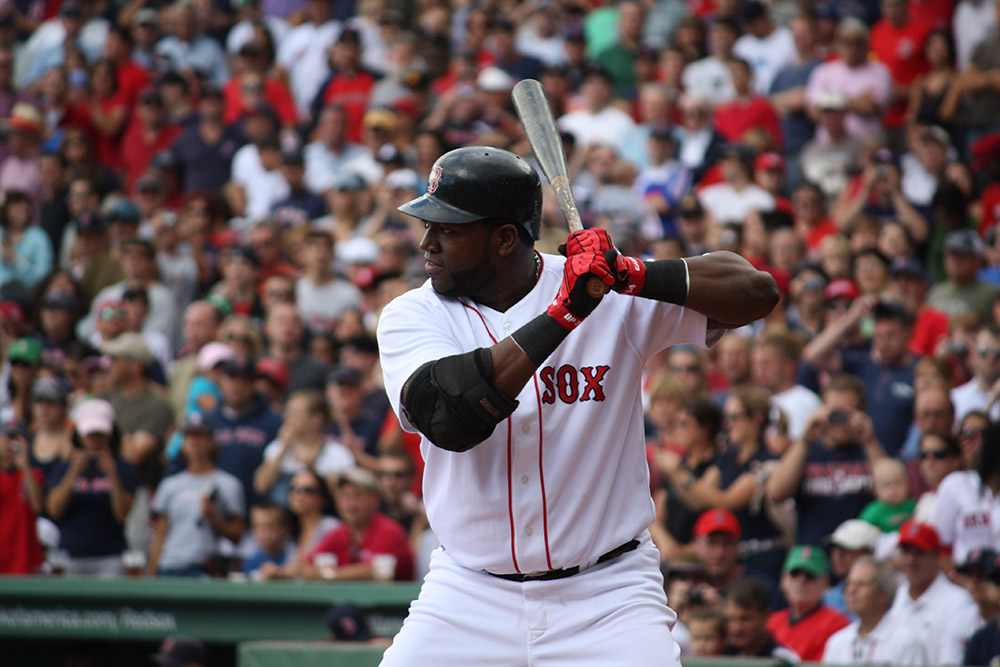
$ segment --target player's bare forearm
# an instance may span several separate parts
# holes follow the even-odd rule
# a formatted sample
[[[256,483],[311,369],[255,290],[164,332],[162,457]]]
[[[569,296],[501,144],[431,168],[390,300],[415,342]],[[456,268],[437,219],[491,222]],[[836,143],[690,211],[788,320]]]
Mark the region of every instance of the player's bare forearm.
[[[516,398],[528,381],[533,375],[537,367],[514,341],[511,337],[507,337],[489,349],[493,360],[494,376],[494,383],[497,389],[510,398]]]
[[[710,319],[729,327],[739,327],[765,317],[778,304],[779,294],[775,280],[769,273],[755,269],[746,259],[732,252],[722,251],[686,259],[690,276],[690,287],[684,305],[705,315]]]

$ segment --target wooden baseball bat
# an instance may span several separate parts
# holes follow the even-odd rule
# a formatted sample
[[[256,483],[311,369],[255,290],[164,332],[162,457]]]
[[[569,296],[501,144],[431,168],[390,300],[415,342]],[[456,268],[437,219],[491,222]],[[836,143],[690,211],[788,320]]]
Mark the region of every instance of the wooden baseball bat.
[[[533,79],[524,79],[515,85],[512,92],[513,102],[535,157],[555,194],[558,205],[566,220],[571,233],[583,230],[582,224],[569,179],[565,150],[547,97],[540,82]],[[588,284],[588,293],[595,298],[609,292],[609,287],[595,277],[590,277]]]

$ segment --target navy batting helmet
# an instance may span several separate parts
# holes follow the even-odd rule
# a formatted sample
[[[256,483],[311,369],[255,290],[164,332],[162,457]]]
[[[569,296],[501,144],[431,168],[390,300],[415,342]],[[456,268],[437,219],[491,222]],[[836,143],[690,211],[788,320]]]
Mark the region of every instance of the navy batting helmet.
[[[506,150],[483,146],[457,148],[441,156],[433,165],[425,194],[399,207],[400,211],[423,220],[442,223],[466,223],[487,218],[497,218],[509,220],[524,227],[534,239],[538,239],[541,213],[542,195],[539,176],[533,167],[520,157]]]

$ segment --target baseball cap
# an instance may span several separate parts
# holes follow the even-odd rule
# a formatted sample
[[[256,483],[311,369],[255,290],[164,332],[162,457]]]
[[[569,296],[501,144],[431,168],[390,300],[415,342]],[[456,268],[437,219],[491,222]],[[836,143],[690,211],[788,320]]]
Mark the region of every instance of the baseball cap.
[[[257,256],[253,249],[249,246],[243,245],[234,245],[226,248],[225,253],[228,260],[237,259],[244,260],[252,264],[256,267],[259,266],[259,261]]]
[[[776,170],[783,171],[785,168],[785,159],[779,154],[772,152],[769,152],[760,154],[756,159],[754,165],[754,170]]]
[[[338,641],[369,641],[373,638],[368,622],[367,616],[357,604],[351,602],[332,606],[328,611],[326,617],[327,626],[333,638]]]
[[[78,234],[92,234],[99,235],[104,234],[107,230],[107,226],[103,216],[96,212],[90,211],[86,211],[77,216],[75,223]]]
[[[16,302],[11,300],[0,301],[0,319],[11,322],[15,324],[24,324],[26,320],[24,313],[24,309]]]
[[[356,387],[362,385],[362,374],[356,369],[344,366],[336,366],[330,372],[327,377],[327,384],[338,385],[346,385]]]
[[[888,148],[878,148],[872,155],[872,161],[874,164],[889,165],[893,165],[898,167],[898,160],[896,155]]]
[[[106,212],[107,218],[112,221],[117,220],[133,224],[139,222],[141,216],[137,207],[128,198],[119,198],[112,203],[108,208]]]
[[[476,86],[481,90],[487,92],[508,92],[512,89],[515,82],[514,78],[509,74],[503,70],[495,66],[491,66],[483,69],[479,74],[476,81]]]
[[[914,318],[911,312],[900,302],[890,299],[882,299],[875,304],[874,313],[875,320],[885,320],[889,319],[898,321],[905,326],[913,326]]]
[[[79,3],[74,0],[64,0],[60,8],[59,14],[62,16],[78,17],[76,18],[82,17],[82,11]]]
[[[44,128],[44,119],[39,109],[33,105],[25,102],[21,102],[14,105],[9,118],[4,123],[7,130],[24,132],[36,134],[41,132]]]
[[[947,132],[942,128],[938,126],[927,126],[921,133],[919,138],[923,141],[935,141],[947,148],[951,145],[951,139]]]
[[[402,154],[394,144],[390,143],[385,143],[376,151],[376,160],[381,163],[394,164],[404,164],[405,161]]]
[[[944,249],[946,253],[981,256],[984,250],[984,245],[982,240],[974,230],[968,229],[954,230],[948,234],[945,240]]]
[[[361,40],[361,36],[356,28],[349,26],[343,28],[336,40],[337,43],[341,43],[350,42],[354,44],[360,44]]]
[[[841,524],[829,538],[829,542],[832,546],[836,546],[849,551],[874,551],[880,535],[880,530],[868,522],[858,519],[848,519]]]
[[[18,437],[28,439],[29,437],[29,431],[24,421],[20,419],[15,418],[0,424],[0,434],[11,438]]]
[[[212,370],[219,364],[227,361],[231,359],[235,356],[233,351],[229,346],[215,340],[204,345],[198,353],[196,364],[198,371],[205,372]]]
[[[356,192],[362,191],[366,189],[366,184],[363,178],[355,172],[348,172],[341,174],[334,179],[333,186],[333,190]]]
[[[242,356],[236,357],[235,356],[224,361],[223,370],[226,375],[231,376],[256,376],[255,361],[251,358]]]
[[[393,190],[398,189],[411,190],[415,192],[420,190],[421,180],[418,174],[411,169],[396,169],[386,176],[384,183],[386,187]]]
[[[1000,556],[997,551],[987,548],[980,548],[978,547],[971,550],[967,555],[964,561],[956,566],[956,570],[961,573],[968,574],[973,572],[977,572],[984,576],[989,576],[996,569],[996,565],[997,560]]]
[[[971,144],[970,149],[972,160],[970,167],[975,171],[985,169],[1000,153],[1000,132],[991,132],[981,136]]]
[[[821,576],[828,575],[830,571],[829,561],[824,550],[818,547],[801,545],[793,548],[789,553],[782,568],[782,572],[791,572],[797,570],[803,570],[815,576]]]
[[[168,667],[180,667],[191,663],[203,665],[207,663],[207,651],[205,645],[199,640],[193,637],[181,635],[175,635],[165,639],[161,645],[158,652],[150,657],[156,664]]]
[[[41,361],[43,353],[43,349],[41,344],[37,339],[25,337],[14,340],[7,352],[7,358],[12,362],[21,362],[33,366],[39,365]]]
[[[88,399],[77,405],[72,416],[77,432],[81,435],[87,435],[96,433],[111,434],[114,428],[115,414],[113,406],[106,400],[93,398]]]
[[[901,526],[899,533],[899,546],[910,546],[924,552],[935,551],[939,551],[941,546],[940,540],[937,532],[933,527],[928,524],[919,522],[911,518]]]
[[[336,255],[338,262],[345,265],[356,264],[369,265],[377,263],[380,250],[378,245],[373,239],[363,236],[358,236],[341,243],[336,246]]]
[[[828,302],[838,299],[847,299],[852,301],[860,296],[860,292],[857,286],[852,280],[845,278],[841,278],[832,281],[825,287],[823,292],[824,300]]]
[[[382,129],[388,131],[393,131],[396,127],[396,115],[391,109],[383,108],[374,108],[365,113],[363,119],[363,126],[374,129]]]
[[[693,536],[698,537],[705,536],[717,533],[724,533],[738,540],[742,534],[741,527],[735,515],[728,510],[721,508],[709,509],[700,515],[693,528]]]
[[[379,489],[377,478],[373,472],[365,468],[355,467],[346,470],[340,473],[337,483],[337,487],[339,488],[346,484],[351,484],[378,493]]]
[[[156,25],[158,19],[158,15],[155,9],[145,7],[138,10],[132,17],[130,22],[132,26],[147,25]]]
[[[41,303],[41,308],[56,308],[74,311],[78,308],[79,303],[75,296],[70,293],[60,289],[48,291],[44,296]]]
[[[255,365],[255,371],[258,377],[264,378],[283,388],[287,386],[289,379],[289,372],[286,363],[280,359],[273,357],[262,357]]]
[[[140,104],[144,105],[151,104],[162,106],[163,102],[161,94],[153,87],[142,92],[140,96]]]
[[[39,377],[32,386],[31,395],[36,400],[63,403],[65,402],[70,392],[70,388],[65,381],[60,378],[54,377]]]
[[[681,217],[701,217],[704,213],[704,209],[696,195],[691,194],[683,196],[679,204],[678,213]]]
[[[174,153],[169,150],[162,150],[155,154],[150,161],[149,165],[154,168],[168,171],[172,171],[178,168],[180,165],[179,161]]]
[[[214,428],[202,412],[195,411],[185,417],[180,426],[182,432],[187,433],[193,432],[214,435]]]
[[[928,277],[926,270],[920,260],[911,256],[900,255],[893,259],[889,267],[889,275],[894,278],[901,276],[911,277],[926,281]]]
[[[663,141],[672,141],[674,137],[673,138],[672,128],[670,124],[666,122],[656,122],[650,128],[650,136],[651,138]]]
[[[296,149],[282,152],[282,160],[283,164],[291,166],[304,166],[304,156],[301,149]]]
[[[153,356],[147,344],[141,334],[133,332],[124,332],[112,340],[101,344],[100,351],[111,358],[118,357],[145,363],[153,362]]]

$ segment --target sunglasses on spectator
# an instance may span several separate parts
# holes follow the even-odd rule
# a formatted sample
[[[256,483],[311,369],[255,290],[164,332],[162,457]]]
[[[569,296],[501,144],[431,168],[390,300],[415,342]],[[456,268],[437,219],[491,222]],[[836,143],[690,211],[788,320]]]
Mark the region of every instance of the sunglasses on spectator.
[[[278,299],[291,299],[294,297],[294,293],[290,290],[268,290],[266,293],[268,297]]]
[[[789,576],[793,578],[800,577],[804,578],[807,581],[814,581],[817,577],[813,574],[805,570],[800,569],[796,569],[789,572]]]
[[[995,360],[1000,360],[1000,348],[977,347],[977,353],[980,358],[987,358],[991,356]]]
[[[295,493],[312,494],[317,492],[317,487],[313,486],[290,486],[290,492]]]
[[[826,303],[825,307],[829,310],[847,310],[850,308],[851,302],[847,300],[843,299],[836,299]]]
[[[723,422],[732,422],[736,421],[741,420],[747,417],[747,412],[735,412],[733,413],[724,413],[722,417]]]
[[[699,366],[691,364],[688,365],[670,365],[669,368],[670,372],[675,373],[691,373],[693,374],[702,372]]]
[[[949,458],[953,455],[947,450],[924,450],[919,453],[919,458],[922,460],[930,459],[941,460]]]
[[[962,439],[971,439],[977,436],[981,436],[985,432],[985,428],[968,428],[960,430],[959,437]]]
[[[377,474],[382,477],[403,478],[407,477],[408,473],[405,471],[381,471]]]
[[[248,345],[252,345],[253,343],[252,339],[248,336],[236,334],[229,334],[225,336],[225,341],[230,342],[237,342],[242,343]]]

